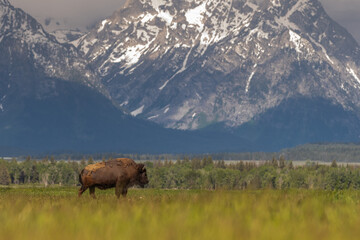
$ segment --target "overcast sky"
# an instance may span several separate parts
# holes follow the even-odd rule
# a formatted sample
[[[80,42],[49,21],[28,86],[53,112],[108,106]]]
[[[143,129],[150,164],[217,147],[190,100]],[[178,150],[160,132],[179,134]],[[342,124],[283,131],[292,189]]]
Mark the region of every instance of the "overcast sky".
[[[113,11],[121,7],[125,0],[43,0],[9,0],[14,6],[22,8],[24,10],[40,20],[50,17],[62,22],[66,22],[68,26],[83,29],[106,17],[111,15]],[[342,25],[346,27],[349,31],[358,41],[360,44],[360,0],[320,0],[330,16]]]

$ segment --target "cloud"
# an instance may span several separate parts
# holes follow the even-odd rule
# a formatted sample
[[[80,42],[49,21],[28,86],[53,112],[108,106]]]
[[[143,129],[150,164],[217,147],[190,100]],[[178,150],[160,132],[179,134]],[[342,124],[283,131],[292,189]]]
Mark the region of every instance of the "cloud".
[[[358,0],[320,0],[320,1],[331,18],[346,28],[355,38],[360,44],[360,1]]]
[[[84,28],[93,24],[110,15],[124,4],[125,0],[44,0],[9,0],[13,5],[21,8],[33,16],[38,19],[43,19],[50,17],[60,21],[65,22],[71,27],[84,29]],[[360,0],[320,0],[324,7],[331,17],[349,30],[360,43]]]
[[[52,18],[62,22],[68,22],[69,26],[83,28],[111,15],[114,11],[118,9],[124,4],[125,0],[100,0],[102,1],[94,0],[10,0],[11,4],[22,9],[33,16],[38,19]]]

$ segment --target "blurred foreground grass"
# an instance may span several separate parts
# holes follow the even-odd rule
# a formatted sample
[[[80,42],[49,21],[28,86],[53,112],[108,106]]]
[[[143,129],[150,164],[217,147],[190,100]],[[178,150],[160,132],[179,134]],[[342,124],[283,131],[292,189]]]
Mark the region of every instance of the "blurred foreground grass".
[[[96,191],[98,197],[95,201],[89,197],[88,192],[81,198],[77,198],[77,188],[0,188],[0,239],[85,239],[89,240],[94,239],[356,239],[360,234],[360,191],[349,191],[333,192],[302,190],[280,191],[267,190],[257,191],[212,191],[160,190],[147,189],[141,190],[131,189],[127,198],[117,200],[113,190],[105,191]]]

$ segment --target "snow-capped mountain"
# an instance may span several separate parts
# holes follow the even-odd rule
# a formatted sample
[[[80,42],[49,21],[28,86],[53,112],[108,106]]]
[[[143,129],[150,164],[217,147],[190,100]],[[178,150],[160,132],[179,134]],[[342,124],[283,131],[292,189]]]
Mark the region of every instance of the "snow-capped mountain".
[[[358,44],[346,30],[331,20],[317,0],[130,0],[109,18],[102,21],[91,31],[80,38],[71,42],[66,37],[60,42],[51,34],[47,33],[37,21],[20,9],[15,8],[6,0],[0,0],[0,145],[15,148],[57,151],[68,149],[78,151],[204,152],[223,151],[276,151],[282,148],[310,142],[359,141],[360,131],[360,52]],[[168,128],[191,129],[196,131],[180,131],[162,128],[148,120],[158,123]],[[123,108],[129,115],[122,113]]]
[[[227,126],[237,127],[280,105],[285,101],[297,97],[326,99],[332,104],[339,105],[346,111],[353,111],[360,117],[360,50],[358,44],[348,32],[329,17],[318,0],[129,0],[122,9],[115,12],[111,17],[100,22],[97,27],[74,43],[101,77],[112,98],[121,106],[134,116],[147,119],[171,128],[184,129],[198,129],[219,122],[225,122]]]
[[[21,88],[23,92],[28,92],[32,94],[41,96],[41,92],[54,88],[52,81],[45,82],[41,88],[34,87],[41,82],[35,80],[34,76],[40,76],[50,78],[76,82],[98,89],[107,96],[107,94],[96,74],[87,66],[87,62],[81,57],[76,48],[68,44],[60,44],[52,35],[48,34],[38,22],[32,17],[21,10],[13,7],[7,0],[0,0],[0,63],[1,67],[0,70],[2,78],[0,90],[0,103],[4,111],[5,105],[6,94],[10,92],[12,88]]]
[[[72,151],[79,152],[147,152],[151,153],[160,152],[206,152],[209,148],[222,151],[224,146],[235,146],[232,136],[222,135],[222,139],[227,145],[219,145],[216,137],[208,138],[209,134],[193,133],[186,133],[163,128],[155,124],[125,114],[113,105],[98,79],[88,66],[86,61],[79,54],[76,48],[68,44],[60,44],[52,35],[48,34],[36,20],[21,10],[15,8],[6,0],[0,0],[0,155],[9,155],[45,153],[59,153]]]

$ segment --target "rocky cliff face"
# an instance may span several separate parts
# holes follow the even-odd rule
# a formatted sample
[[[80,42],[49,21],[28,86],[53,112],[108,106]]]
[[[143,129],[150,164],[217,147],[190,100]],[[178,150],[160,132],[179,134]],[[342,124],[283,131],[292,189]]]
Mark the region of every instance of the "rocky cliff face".
[[[181,129],[198,129],[221,121],[232,127],[238,127],[270,109],[275,108],[285,101],[296,97],[321,98],[359,115],[360,99],[360,52],[358,44],[346,30],[331,20],[317,0],[181,0],[131,0],[109,18],[104,20],[93,30],[80,39],[76,44],[85,57],[101,77],[112,98],[132,115],[159,123],[167,127]]]
[[[5,111],[7,103],[6,99],[13,95],[18,97],[30,95],[40,98],[46,97],[49,94],[56,94],[56,89],[54,79],[59,79],[72,82],[77,82],[95,89],[99,90],[106,96],[107,92],[103,87],[98,77],[87,65],[87,61],[83,59],[75,47],[68,44],[60,44],[52,35],[48,34],[38,22],[20,9],[15,8],[6,0],[2,0],[0,3],[0,71],[1,78],[0,85],[0,111]]]
[[[233,136],[224,134],[220,136],[216,134],[177,131],[163,128],[150,122],[127,115],[114,106],[98,77],[91,69],[75,47],[68,44],[60,44],[53,36],[48,34],[37,21],[21,10],[15,8],[6,0],[0,0],[0,155],[4,156],[24,154],[84,152],[90,153],[103,152],[143,152],[150,153],[173,152],[196,152],[223,151],[224,147],[233,149],[238,147]],[[219,138],[225,145],[218,145]]]
[[[282,148],[310,142],[359,141],[360,97],[360,47],[347,31],[329,18],[317,0],[205,0],[130,0],[111,17],[102,21],[91,31],[71,44],[59,42],[54,36],[47,33],[40,24],[22,10],[14,8],[7,0],[0,0],[0,146],[43,152],[67,150],[88,151],[171,152],[256,151],[276,151]],[[152,121],[168,128],[197,130],[193,131],[179,131],[162,128],[143,119]],[[132,115],[126,115],[113,104]]]

